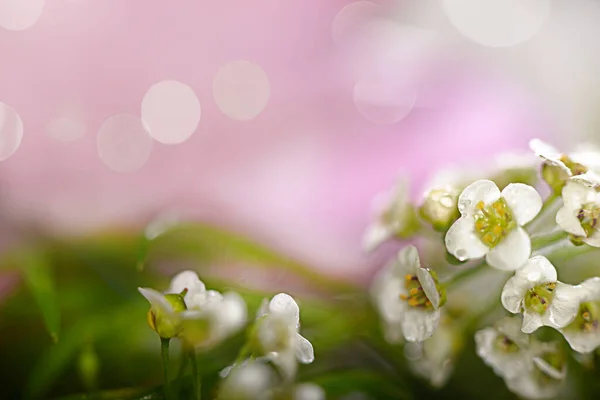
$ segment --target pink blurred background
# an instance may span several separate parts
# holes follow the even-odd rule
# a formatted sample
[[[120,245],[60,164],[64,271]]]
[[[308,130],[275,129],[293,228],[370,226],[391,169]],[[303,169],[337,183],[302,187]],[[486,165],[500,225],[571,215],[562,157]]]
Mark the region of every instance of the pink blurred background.
[[[24,30],[0,28],[0,101],[15,110],[23,122],[23,139],[14,153],[0,164],[3,212],[14,219],[34,221],[59,234],[79,234],[118,225],[144,224],[156,212],[174,207],[185,210],[186,214],[240,231],[332,273],[358,277],[367,273],[371,261],[361,253],[361,237],[370,217],[372,196],[390,186],[401,171],[410,175],[416,195],[435,170],[454,163],[489,160],[489,156],[502,151],[525,149],[530,138],[543,137],[559,145],[570,145],[584,139],[594,139],[594,86],[598,84],[600,12],[597,2],[580,0],[567,2],[530,0],[524,2],[487,0],[484,8],[466,0],[421,1],[273,0],[170,1],[150,0],[0,0],[0,11],[17,19],[43,5],[40,16]],[[154,141],[148,159],[134,172],[115,172],[99,156],[97,134],[104,120],[122,112],[139,117],[142,100],[153,83],[175,79],[191,87],[201,106],[201,119],[193,135],[183,143],[167,145]],[[235,120],[217,105],[215,89],[215,78],[223,64],[243,59],[261,67],[269,82],[252,82],[240,98],[224,99],[239,107],[261,108],[253,119]],[[0,150],[10,140],[0,120]]]

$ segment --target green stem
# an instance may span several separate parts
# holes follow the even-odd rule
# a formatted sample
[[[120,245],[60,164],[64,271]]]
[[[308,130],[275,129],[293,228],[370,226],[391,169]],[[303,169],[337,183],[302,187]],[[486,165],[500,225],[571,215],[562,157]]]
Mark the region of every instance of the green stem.
[[[537,216],[531,221],[524,226],[529,234],[533,233],[546,221],[548,217],[554,217],[557,208],[562,200],[561,196],[555,194],[551,194],[546,200],[543,204],[541,209]]]
[[[562,230],[557,230],[548,234],[533,236],[531,238],[532,251],[544,249],[546,247],[563,239],[567,238],[568,234]]]
[[[170,396],[169,389],[169,370],[168,372],[169,364],[169,349],[170,339],[165,338],[161,338],[161,354],[163,367],[164,379],[164,391],[165,397],[167,400]]]
[[[480,270],[482,266],[486,265],[485,259],[480,259],[477,263],[458,272],[443,282],[444,287],[449,287],[475,274]]]
[[[194,399],[201,400],[201,382],[199,374],[197,359],[195,351],[192,347],[188,352],[192,368],[192,373],[194,393]]]

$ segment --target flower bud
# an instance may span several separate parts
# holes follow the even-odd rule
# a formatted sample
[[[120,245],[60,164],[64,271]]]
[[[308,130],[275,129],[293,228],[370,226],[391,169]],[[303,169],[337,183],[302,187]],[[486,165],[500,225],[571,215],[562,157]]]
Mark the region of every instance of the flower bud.
[[[150,327],[159,334],[161,338],[168,339],[179,335],[182,329],[181,319],[179,313],[186,310],[186,306],[184,301],[184,297],[188,290],[184,290],[181,294],[170,294],[162,295],[158,292],[158,296],[162,296],[162,300],[154,294],[151,302],[152,306],[147,315],[147,320]]]
[[[436,231],[445,232],[460,216],[457,206],[458,198],[458,191],[443,189],[434,189],[427,194],[419,210],[419,214],[423,220],[427,221]]]
[[[548,164],[550,163],[544,163],[542,166],[541,173],[542,177],[550,187],[554,193],[560,194],[564,185],[566,181],[570,176],[569,172],[562,167],[558,165]]]

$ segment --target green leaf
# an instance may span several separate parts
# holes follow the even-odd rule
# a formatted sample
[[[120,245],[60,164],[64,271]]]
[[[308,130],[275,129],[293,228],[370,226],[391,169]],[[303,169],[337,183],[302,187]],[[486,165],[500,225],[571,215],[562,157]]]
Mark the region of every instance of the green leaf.
[[[43,252],[36,250],[29,249],[19,255],[20,262],[23,268],[24,278],[42,314],[46,328],[54,342],[57,342],[60,329],[60,311],[56,289],[50,266]]]

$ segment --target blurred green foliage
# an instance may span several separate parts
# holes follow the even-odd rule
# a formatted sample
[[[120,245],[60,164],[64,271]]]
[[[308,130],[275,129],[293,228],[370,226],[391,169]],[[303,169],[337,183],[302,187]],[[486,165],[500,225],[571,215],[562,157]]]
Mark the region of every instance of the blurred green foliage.
[[[39,239],[7,255],[2,262],[3,271],[19,273],[22,282],[0,306],[1,397],[8,399],[62,398],[67,399],[157,399],[163,398],[159,338],[146,324],[146,315],[149,305],[136,289],[140,286],[165,288],[170,278],[153,266],[162,263],[192,262],[207,286],[218,290],[235,289],[245,298],[252,317],[263,299],[281,290],[276,287],[264,292],[243,287],[234,280],[224,281],[203,272],[216,263],[241,262],[244,266],[272,271],[285,270],[287,279],[304,281],[310,289],[308,293],[290,293],[298,297],[301,310],[302,334],[313,343],[316,357],[314,364],[300,366],[298,380],[314,382],[322,386],[331,400],[360,393],[367,399],[424,399],[484,398],[491,400],[513,398],[499,378],[475,355],[472,338],[467,338],[467,345],[458,362],[453,377],[443,390],[435,390],[409,372],[401,346],[391,346],[383,340],[377,317],[369,303],[365,288],[329,277],[247,239],[209,226],[191,224],[173,229],[150,243],[137,233],[115,232],[75,240]],[[203,399],[213,398],[218,384],[218,372],[234,361],[245,337],[243,331],[200,357]],[[177,371],[182,360],[175,344],[171,353],[171,371]],[[182,394],[191,391],[189,379],[184,377],[173,382]],[[598,377],[597,372],[580,369],[580,377]],[[598,383],[591,386],[586,383],[587,394],[598,393]]]

